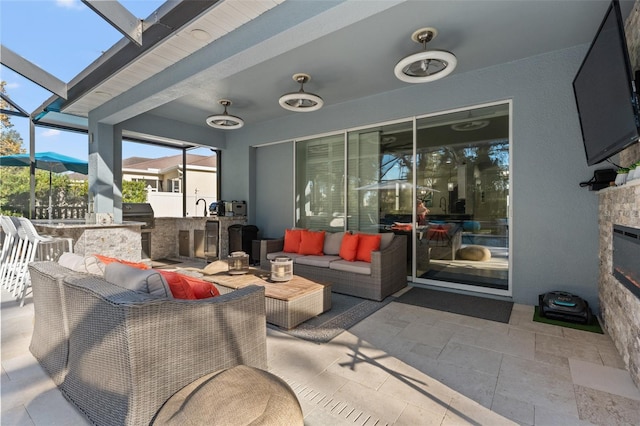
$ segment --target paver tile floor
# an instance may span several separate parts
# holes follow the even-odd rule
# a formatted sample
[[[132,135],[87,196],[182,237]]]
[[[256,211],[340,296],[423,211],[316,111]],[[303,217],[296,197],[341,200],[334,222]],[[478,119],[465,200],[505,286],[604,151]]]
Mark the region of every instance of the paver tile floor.
[[[633,383],[609,337],[533,322],[533,306],[514,305],[510,323],[505,324],[392,302],[328,343],[319,345],[270,329],[267,333],[268,366],[271,372],[283,378],[294,389],[302,406],[306,425],[456,425],[463,424],[578,425],[591,424],[614,425],[640,425],[640,392]],[[33,317],[33,305],[30,298],[22,309],[5,290],[1,292],[1,405],[0,424],[5,425],[83,425],[90,424],[62,395],[29,352]]]

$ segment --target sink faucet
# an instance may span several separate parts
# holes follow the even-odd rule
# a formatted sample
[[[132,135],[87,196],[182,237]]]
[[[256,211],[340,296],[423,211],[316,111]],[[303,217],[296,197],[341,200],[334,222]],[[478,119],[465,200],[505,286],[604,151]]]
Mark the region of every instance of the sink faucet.
[[[204,212],[203,216],[206,217],[207,215],[207,204],[205,199],[203,198],[201,198],[196,201],[196,209],[200,201],[204,202]]]

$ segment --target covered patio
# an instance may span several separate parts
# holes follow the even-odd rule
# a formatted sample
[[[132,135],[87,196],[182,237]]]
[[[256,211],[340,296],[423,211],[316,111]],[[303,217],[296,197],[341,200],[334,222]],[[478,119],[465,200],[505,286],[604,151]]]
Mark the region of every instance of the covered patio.
[[[320,345],[296,338],[273,329],[267,330],[267,348],[269,371],[285,380],[294,391],[302,407],[306,425],[446,425],[471,424],[572,425],[593,424],[620,425],[640,423],[640,393],[633,383],[609,336],[533,322],[533,306],[515,304],[508,324],[496,322],[392,302],[329,342]],[[3,289],[1,298],[2,334],[2,423],[19,426],[84,425],[90,423],[65,398],[28,350],[33,324],[33,304],[29,298],[23,308]]]
[[[321,213],[339,214],[341,231],[363,231],[365,212],[347,196],[358,185],[348,167],[360,168],[369,158],[380,159],[380,146],[399,144],[401,135],[410,142],[401,148],[415,156],[420,122],[453,129],[445,115],[470,116],[472,109],[501,107],[504,137],[501,210],[492,217],[504,222],[498,277],[505,282],[498,291],[463,288],[419,274],[415,257],[409,266],[408,285],[441,287],[515,302],[508,324],[392,302],[329,342],[318,345],[272,329],[267,330],[268,370],[286,381],[298,396],[307,425],[521,424],[525,425],[640,424],[640,392],[628,373],[637,377],[637,348],[612,341],[611,337],[532,321],[537,295],[559,288],[585,297],[596,314],[603,313],[602,287],[619,287],[603,279],[610,249],[602,243],[600,199],[577,185],[594,173],[585,161],[571,83],[609,1],[567,2],[255,1],[169,2],[140,24],[147,38],[128,35],[67,84],[29,115],[30,125],[86,132],[89,163],[89,200],[99,218],[122,224],[122,139],[127,138],[183,149],[206,147],[220,153],[219,200],[247,200],[247,220],[260,228],[263,237],[276,238],[301,221],[298,195],[307,189],[298,172],[314,162],[335,167],[327,172],[340,184],[319,190],[324,200],[334,196],[342,210]],[[28,297],[24,309],[3,289],[1,301],[2,331],[2,423],[20,425],[87,424],[87,419],[67,401],[28,350],[33,328],[33,304]],[[439,25],[440,36],[432,46],[453,51],[460,61],[457,70],[446,78],[429,84],[408,85],[393,76],[393,64],[417,48],[408,36],[424,25]],[[304,72],[314,75],[304,88],[323,109],[302,114],[278,106],[279,97],[299,87],[290,74]],[[639,299],[611,297],[605,321],[613,328],[625,323],[637,341],[638,324],[617,313],[637,316]],[[459,161],[452,177],[477,192],[478,203],[490,204],[475,169]],[[620,215],[625,226],[639,228],[637,191],[630,198],[632,214]],[[20,58],[3,46],[3,65],[21,66]],[[296,163],[298,148],[309,142],[309,163]],[[410,130],[390,137],[381,130],[401,123]],[[357,156],[349,157],[350,137],[360,131]],[[425,159],[441,141],[433,134],[424,147]],[[405,180],[418,187],[418,168],[412,164]],[[411,192],[408,223],[413,227],[416,192]],[[439,176],[443,194],[453,193],[453,182]],[[378,181],[377,169],[363,167],[363,177]],[[419,252],[415,229],[410,229],[410,251]],[[625,14],[633,18],[633,1],[622,1]],[[617,198],[609,209],[617,212],[623,205]],[[457,259],[435,260],[448,268]],[[462,202],[460,214],[475,214]],[[639,153],[635,143],[625,160]],[[197,260],[181,266],[204,267]],[[312,157],[330,151],[337,157]],[[382,211],[371,201],[371,210],[377,215]],[[539,31],[542,24],[549,26],[543,38]],[[221,121],[231,123],[222,128],[212,125]],[[308,219],[325,219],[314,212]],[[381,224],[377,216],[368,226]]]

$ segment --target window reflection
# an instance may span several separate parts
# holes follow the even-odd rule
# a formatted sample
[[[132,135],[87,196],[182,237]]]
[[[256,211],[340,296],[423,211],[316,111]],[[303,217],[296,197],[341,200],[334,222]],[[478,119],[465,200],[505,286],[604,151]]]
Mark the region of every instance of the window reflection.
[[[296,212],[297,226],[332,231],[391,232],[408,236],[407,274],[419,282],[469,285],[502,290],[508,289],[509,142],[509,104],[502,104],[417,119],[414,126],[413,120],[346,132],[346,158],[344,134],[323,137],[296,143]],[[424,220],[414,212],[419,202],[429,210]]]
[[[503,290],[508,289],[508,230],[507,225],[509,194],[509,105],[500,105],[418,119],[416,140],[417,152],[416,172],[419,182],[429,182],[435,191],[430,202],[429,226],[416,234],[416,278],[420,279],[450,282]]]

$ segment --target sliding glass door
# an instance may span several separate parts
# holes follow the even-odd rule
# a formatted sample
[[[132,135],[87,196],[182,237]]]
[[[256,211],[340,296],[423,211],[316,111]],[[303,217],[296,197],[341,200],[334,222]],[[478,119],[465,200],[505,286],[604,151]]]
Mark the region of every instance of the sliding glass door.
[[[339,134],[296,142],[295,147],[296,168],[295,173],[296,185],[295,214],[297,227],[321,230],[336,231],[343,231],[345,226],[344,214],[345,210],[345,194],[344,190],[345,182],[345,149],[344,134]]]
[[[413,120],[404,122],[382,125],[348,132],[348,170],[349,176],[348,185],[348,229],[353,231],[370,232],[393,232],[407,237],[407,275],[411,275],[412,251],[413,195],[412,179],[413,133]]]
[[[415,235],[416,281],[430,280],[500,290],[508,290],[509,247],[508,224],[509,196],[509,104],[501,104],[423,118],[416,120],[416,177],[421,188],[417,196],[429,211],[424,225],[417,227]]]
[[[296,187],[295,192],[296,226],[331,231],[390,232],[407,237],[407,274],[414,282],[502,294],[508,291],[509,261],[509,167],[510,103],[502,103],[378,125],[296,142]]]

